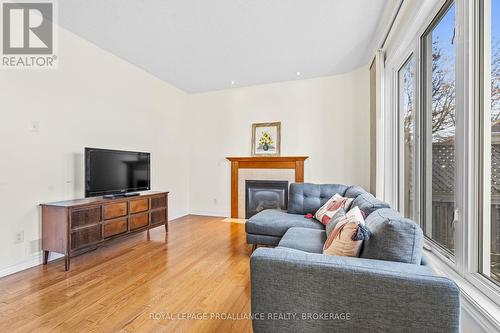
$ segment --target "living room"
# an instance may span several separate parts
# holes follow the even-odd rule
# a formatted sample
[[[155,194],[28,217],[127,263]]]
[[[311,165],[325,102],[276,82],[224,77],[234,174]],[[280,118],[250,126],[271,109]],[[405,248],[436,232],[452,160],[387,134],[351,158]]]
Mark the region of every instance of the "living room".
[[[2,202],[0,276],[0,332],[330,332],[500,332],[500,50],[500,0],[398,0],[242,1],[34,0],[28,1],[0,1],[2,16],[2,59],[0,71],[0,198]]]

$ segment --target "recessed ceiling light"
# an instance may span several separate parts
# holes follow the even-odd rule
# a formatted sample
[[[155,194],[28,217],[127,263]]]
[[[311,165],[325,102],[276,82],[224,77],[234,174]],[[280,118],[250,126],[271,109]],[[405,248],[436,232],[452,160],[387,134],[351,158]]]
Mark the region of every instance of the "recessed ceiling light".
[[[300,76],[301,74],[301,72],[296,72],[297,76]]]

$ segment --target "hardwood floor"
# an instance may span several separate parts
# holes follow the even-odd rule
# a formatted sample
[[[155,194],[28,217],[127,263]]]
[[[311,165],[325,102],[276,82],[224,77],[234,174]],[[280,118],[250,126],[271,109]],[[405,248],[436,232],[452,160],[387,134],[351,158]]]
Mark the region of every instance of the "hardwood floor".
[[[145,232],[109,244],[92,252],[73,258],[70,272],[64,272],[64,260],[55,261],[45,266],[38,266],[0,279],[0,332],[251,332],[251,322],[240,317],[250,314],[249,275],[249,259],[251,248],[245,241],[244,224],[225,222],[220,218],[197,216],[187,216],[170,222],[168,234],[162,226],[151,230],[149,241]],[[239,316],[238,320],[225,320],[214,318],[218,313],[222,316],[227,315]]]

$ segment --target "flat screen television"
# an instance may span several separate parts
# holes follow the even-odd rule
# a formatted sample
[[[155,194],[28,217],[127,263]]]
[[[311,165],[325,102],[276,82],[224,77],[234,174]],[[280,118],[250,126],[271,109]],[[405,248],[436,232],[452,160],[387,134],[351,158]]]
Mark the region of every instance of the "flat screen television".
[[[91,148],[85,148],[85,197],[122,194],[138,191],[150,190],[150,153],[142,152],[125,151]]]

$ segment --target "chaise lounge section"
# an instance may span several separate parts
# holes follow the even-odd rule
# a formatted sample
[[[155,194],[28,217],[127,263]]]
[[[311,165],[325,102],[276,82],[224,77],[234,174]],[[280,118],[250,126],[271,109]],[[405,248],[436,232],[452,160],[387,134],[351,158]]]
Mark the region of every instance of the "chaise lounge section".
[[[355,198],[352,206],[359,206],[361,210],[370,213],[376,209],[391,207],[386,203],[379,200],[359,186],[349,186],[338,184],[329,184],[293,183],[290,185],[289,196],[288,211],[284,212],[276,210],[264,210],[253,216],[248,220],[245,226],[247,235],[247,244],[278,246],[281,239],[289,229],[295,227],[308,228],[320,230],[325,230],[324,225],[314,219],[310,219],[303,217],[307,214],[313,214],[333,196],[337,193],[344,197]]]

